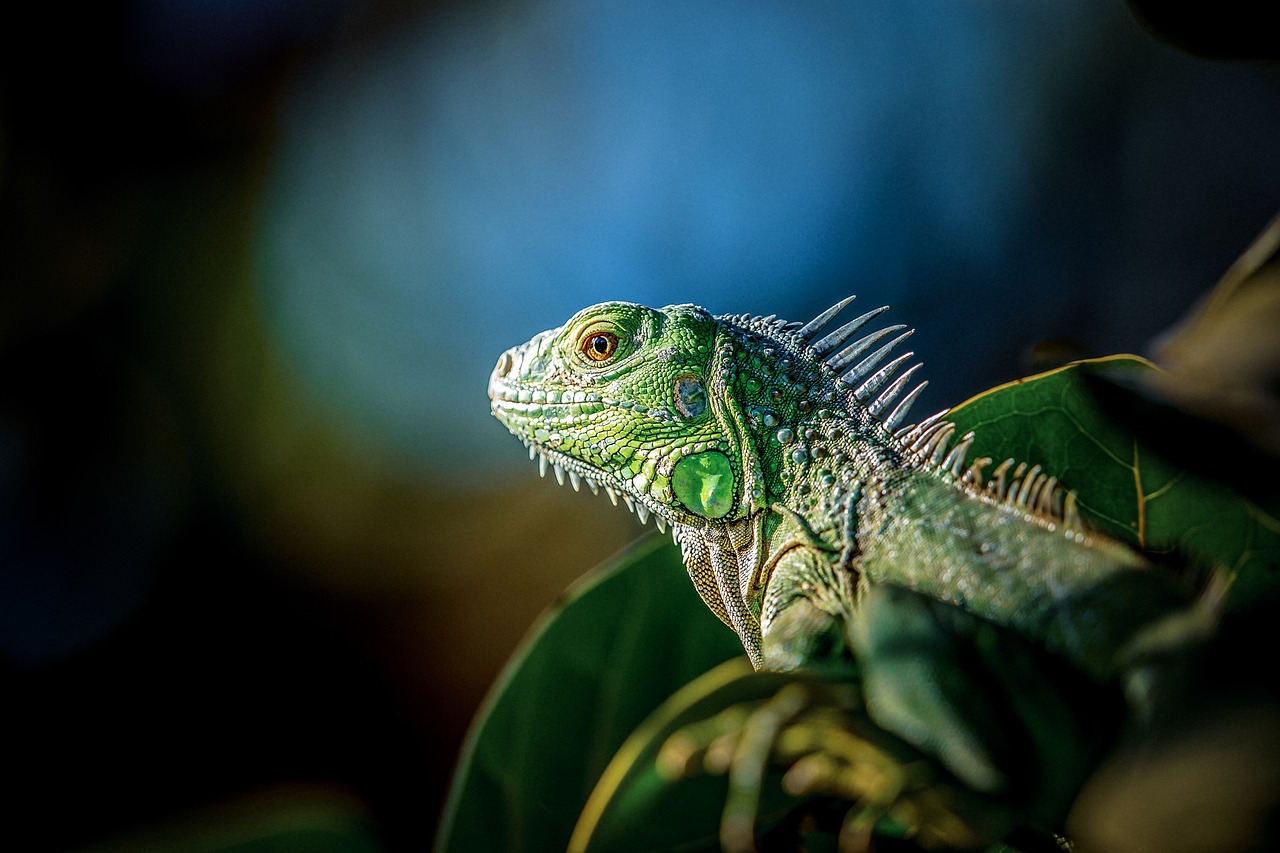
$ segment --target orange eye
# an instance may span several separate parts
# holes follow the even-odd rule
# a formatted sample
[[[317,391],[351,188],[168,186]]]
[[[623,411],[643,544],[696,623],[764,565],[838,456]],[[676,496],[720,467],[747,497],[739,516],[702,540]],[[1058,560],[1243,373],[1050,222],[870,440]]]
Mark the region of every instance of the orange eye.
[[[593,361],[600,362],[607,360],[616,352],[618,344],[617,336],[608,332],[599,332],[589,334],[583,339],[582,350],[585,355]]]

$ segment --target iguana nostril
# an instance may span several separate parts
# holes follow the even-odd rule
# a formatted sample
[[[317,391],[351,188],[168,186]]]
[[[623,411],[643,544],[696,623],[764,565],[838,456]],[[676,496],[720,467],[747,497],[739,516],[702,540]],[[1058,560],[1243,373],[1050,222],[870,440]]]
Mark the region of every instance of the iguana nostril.
[[[509,351],[503,353],[499,359],[495,371],[496,375],[500,378],[506,377],[510,371],[513,365],[513,359]]]

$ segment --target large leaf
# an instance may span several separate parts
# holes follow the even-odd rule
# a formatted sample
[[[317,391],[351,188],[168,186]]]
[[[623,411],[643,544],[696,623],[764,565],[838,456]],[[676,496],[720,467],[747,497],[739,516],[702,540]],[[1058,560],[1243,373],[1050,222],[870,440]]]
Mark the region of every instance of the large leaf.
[[[436,845],[438,851],[506,850],[513,851],[564,850],[580,812],[606,765],[632,730],[654,709],[684,685],[717,664],[743,653],[739,639],[710,612],[695,592],[674,545],[667,539],[648,537],[569,589],[563,603],[543,617],[494,687],[468,737]]]
[[[1220,482],[1190,472],[1169,462],[1143,438],[1126,430],[1099,406],[1090,390],[1090,376],[1131,381],[1156,368],[1135,356],[1113,356],[1074,364],[992,389],[965,402],[949,415],[960,432],[977,432],[970,458],[989,456],[998,461],[1010,457],[1043,467],[1076,492],[1083,515],[1094,526],[1116,538],[1156,554],[1175,553],[1207,566],[1223,566],[1237,573],[1228,599],[1233,608],[1280,593],[1280,522],[1271,512]],[[1199,451],[1211,457],[1215,448],[1206,446]]]

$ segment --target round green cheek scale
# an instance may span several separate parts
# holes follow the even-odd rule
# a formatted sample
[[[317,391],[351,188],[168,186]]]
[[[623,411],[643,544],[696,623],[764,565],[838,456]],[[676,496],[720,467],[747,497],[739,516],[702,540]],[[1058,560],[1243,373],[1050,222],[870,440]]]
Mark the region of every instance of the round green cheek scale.
[[[732,467],[727,456],[717,451],[709,451],[683,457],[674,467],[671,479],[671,485],[674,496],[691,512],[705,518],[721,518],[728,514],[732,508],[734,485]]]

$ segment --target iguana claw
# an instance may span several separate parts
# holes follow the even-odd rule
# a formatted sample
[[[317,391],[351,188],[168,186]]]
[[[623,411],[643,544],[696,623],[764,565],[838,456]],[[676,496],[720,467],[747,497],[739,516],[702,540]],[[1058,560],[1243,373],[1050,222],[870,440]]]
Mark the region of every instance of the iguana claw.
[[[659,770],[671,779],[703,773],[728,774],[729,787],[721,821],[720,842],[727,853],[750,853],[757,849],[756,829],[760,799],[769,769],[784,769],[782,788],[794,797],[835,799],[847,803],[839,833],[839,850],[850,853],[870,850],[875,831],[911,838],[920,847],[932,850],[973,850],[991,843],[1008,827],[1006,816],[986,799],[944,776],[927,758],[867,720],[858,689],[849,684],[833,684],[796,679],[765,701],[735,705],[708,719],[683,728],[669,737],[659,753]]]

